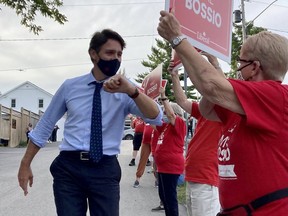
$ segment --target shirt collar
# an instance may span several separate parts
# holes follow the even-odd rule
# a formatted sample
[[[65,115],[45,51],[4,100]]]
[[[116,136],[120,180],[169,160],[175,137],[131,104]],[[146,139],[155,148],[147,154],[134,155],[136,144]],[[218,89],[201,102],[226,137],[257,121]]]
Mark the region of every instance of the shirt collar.
[[[87,83],[88,85],[92,84],[96,82],[98,83],[102,83],[108,79],[109,77],[105,79],[100,81],[96,80],[94,76],[93,75],[93,71],[92,68],[89,74],[87,79]]]

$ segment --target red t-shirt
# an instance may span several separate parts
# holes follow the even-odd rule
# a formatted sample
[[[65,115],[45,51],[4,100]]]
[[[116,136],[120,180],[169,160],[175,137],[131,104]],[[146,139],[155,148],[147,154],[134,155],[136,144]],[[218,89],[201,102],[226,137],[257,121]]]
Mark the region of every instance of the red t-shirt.
[[[220,201],[223,208],[229,208],[237,205],[250,203],[251,201],[264,195],[283,188],[288,188],[288,86],[274,81],[248,82],[237,80],[229,80],[247,116],[243,116],[235,113],[215,105],[215,110],[224,124],[223,134],[219,142],[218,150],[219,170],[220,183],[219,185]],[[288,215],[288,199],[284,198],[263,206],[253,213],[253,216],[264,216],[271,215],[284,216]]]
[[[136,117],[133,121],[132,129],[133,127],[135,132],[136,133],[143,133],[145,125],[144,121],[140,118],[138,117]]]
[[[218,172],[218,162],[217,153],[218,143],[221,133],[221,123],[217,122],[209,121],[202,117],[197,103],[192,103],[192,111],[191,115],[198,120],[196,129],[194,134],[188,146],[188,148],[185,163],[185,180],[191,182],[195,182],[203,184],[207,184],[211,185],[218,186],[219,181]]]
[[[151,153],[153,157],[155,154],[155,152],[158,140],[159,134],[158,130],[157,129],[153,129],[151,136]]]
[[[152,132],[153,130],[152,126],[148,124],[146,124],[144,128],[144,130],[142,140],[142,144],[146,144],[150,145],[151,141]]]
[[[161,126],[157,126],[157,129],[160,134],[158,140],[155,153],[155,159],[157,166],[157,170],[161,173],[178,174],[182,174],[184,170],[184,155],[183,157],[184,140],[186,133],[186,124],[182,118],[176,116],[175,125],[165,123]]]

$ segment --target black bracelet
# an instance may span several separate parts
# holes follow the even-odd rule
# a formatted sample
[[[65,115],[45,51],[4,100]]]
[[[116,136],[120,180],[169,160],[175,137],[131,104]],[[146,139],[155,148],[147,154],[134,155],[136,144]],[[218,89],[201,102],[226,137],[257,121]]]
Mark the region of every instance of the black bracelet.
[[[128,95],[130,98],[134,99],[138,97],[139,96],[139,92],[137,87],[136,86],[135,91],[132,95]]]
[[[159,100],[164,101],[169,99],[166,97],[164,98],[159,98]]]

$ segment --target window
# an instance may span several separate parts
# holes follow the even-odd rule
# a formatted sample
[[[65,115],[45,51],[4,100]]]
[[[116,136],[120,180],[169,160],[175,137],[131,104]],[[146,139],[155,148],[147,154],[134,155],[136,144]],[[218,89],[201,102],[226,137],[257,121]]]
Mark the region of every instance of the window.
[[[15,108],[16,106],[16,99],[11,99],[11,108]]]
[[[38,107],[41,108],[45,107],[44,106],[44,100],[43,99],[39,99],[38,103]]]

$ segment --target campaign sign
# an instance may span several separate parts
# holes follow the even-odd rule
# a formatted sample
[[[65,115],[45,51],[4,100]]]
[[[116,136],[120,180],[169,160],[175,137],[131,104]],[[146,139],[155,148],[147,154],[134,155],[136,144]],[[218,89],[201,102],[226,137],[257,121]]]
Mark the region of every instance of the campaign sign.
[[[232,0],[165,0],[165,11],[172,11],[180,23],[182,33],[186,36],[188,40],[191,44],[199,49],[207,52],[229,63],[230,63],[231,59],[232,26],[233,2]]]
[[[168,80],[167,79],[162,79],[162,86],[165,90]]]
[[[159,96],[159,90],[162,83],[162,64],[159,65],[145,77],[142,83],[142,88],[144,89],[144,93],[151,98],[155,99],[156,98]]]

